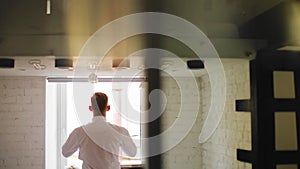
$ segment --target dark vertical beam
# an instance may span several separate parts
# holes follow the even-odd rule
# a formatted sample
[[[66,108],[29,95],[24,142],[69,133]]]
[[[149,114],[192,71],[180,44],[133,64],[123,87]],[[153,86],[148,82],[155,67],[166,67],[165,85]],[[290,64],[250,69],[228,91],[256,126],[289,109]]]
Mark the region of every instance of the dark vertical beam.
[[[154,141],[149,141],[148,144],[148,151],[147,151],[150,156],[148,159],[148,168],[151,169],[161,169],[161,156],[160,154],[153,156],[152,155],[158,153],[156,152],[161,152],[161,143],[162,139],[158,138]],[[158,89],[160,89],[160,70],[156,69],[149,69],[147,70],[148,84],[149,82],[148,91],[148,97],[152,91]],[[161,108],[160,101],[161,99],[159,95],[158,95],[153,94],[152,97],[156,97],[151,99],[151,103],[149,103],[149,111],[150,109],[148,116],[149,119],[154,119],[160,115]],[[160,134],[161,130],[161,122],[160,118],[157,118],[157,119],[148,123],[148,128],[147,132],[148,134],[148,138],[156,136]]]
[[[259,131],[258,126],[257,104],[257,89],[258,91],[257,83],[257,79],[256,75],[257,73],[257,69],[256,64],[257,64],[255,60],[252,60],[250,63],[250,75],[251,97],[253,108],[252,106],[251,119],[251,124],[252,138],[251,142],[252,144],[253,158],[252,169],[259,169],[258,166],[259,160],[258,154],[259,150],[258,146],[259,144],[258,140],[259,136],[258,137]]]
[[[147,132],[148,138],[156,136],[161,133],[161,121],[160,117],[161,108],[161,99],[159,94],[154,94],[152,93],[151,97],[156,97],[151,99],[151,103],[149,103],[149,110],[148,119],[157,119],[148,123]],[[145,62],[146,68],[146,75],[148,79],[148,97],[154,90],[161,89],[160,78],[160,56],[146,56]],[[154,141],[148,141],[147,152],[149,156],[147,162],[147,169],[161,169],[161,154],[157,154],[157,152],[161,152],[161,140],[162,139],[158,138]],[[145,0],[145,11],[150,12],[160,12],[163,6],[162,1],[158,0]],[[154,38],[147,38],[146,43],[146,48],[150,48],[154,46],[161,46],[162,42]],[[154,117],[158,117],[160,118],[152,118]],[[148,26],[153,26],[151,25],[145,25]]]
[[[300,82],[300,68],[299,68],[294,72],[295,86],[295,91],[296,101],[298,104],[296,105],[299,105],[300,103],[300,86],[299,88]],[[299,155],[300,151],[300,147],[299,149],[300,145],[300,108],[297,108],[300,106],[297,106],[296,113],[296,120],[297,136],[297,144],[298,148],[297,152]],[[300,161],[298,158],[297,166],[298,164],[298,169],[300,169]]]
[[[162,10],[164,6],[164,2],[160,0],[145,0],[144,6],[144,10],[147,12],[162,12]]]

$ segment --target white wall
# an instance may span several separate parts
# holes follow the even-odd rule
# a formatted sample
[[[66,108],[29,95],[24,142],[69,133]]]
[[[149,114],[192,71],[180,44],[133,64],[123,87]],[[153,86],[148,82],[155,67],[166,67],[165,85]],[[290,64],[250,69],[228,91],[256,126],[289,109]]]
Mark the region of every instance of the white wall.
[[[251,165],[236,161],[236,148],[251,149],[250,114],[248,113],[235,112],[235,99],[246,99],[250,97],[249,76],[249,66],[247,60],[235,59],[231,60],[223,59],[227,83],[227,94],[226,107],[220,124],[213,136],[205,144],[199,144],[198,141],[200,130],[210,105],[210,86],[208,76],[203,76],[196,79],[200,95],[199,106],[200,104],[200,110],[192,129],[184,139],[176,146],[164,154],[162,162],[164,169],[175,169],[179,168],[196,169],[235,169],[237,168],[250,169]],[[45,78],[41,77],[1,77],[0,80],[0,146],[0,169],[20,168],[29,169],[40,169],[44,168],[44,156],[45,134],[44,130],[45,118]],[[163,124],[162,128],[167,130],[178,116],[181,100],[180,89],[176,81],[170,77],[162,77],[163,88],[167,100],[165,112],[162,118]],[[187,78],[182,78],[179,80],[185,82],[184,89],[191,89]],[[183,97],[189,98],[188,94],[195,94],[194,90],[186,90],[190,92]],[[194,104],[195,100],[184,101],[184,104]],[[181,112],[186,112],[190,111],[187,105]],[[176,134],[182,134],[179,129]]]
[[[192,98],[198,95],[197,90],[200,91],[200,78],[196,78],[194,82],[194,78],[184,77],[178,77],[174,78],[170,77],[162,77],[161,81],[162,83],[162,90],[164,91],[166,98],[166,106],[162,116],[162,131],[173,130],[169,137],[164,138],[163,143],[167,142],[169,143],[176,143],[176,138],[180,137],[184,138],[176,146],[162,155],[162,165],[164,169],[180,169],[184,168],[189,169],[199,169],[201,165],[201,150],[198,142],[198,138],[200,133],[201,116],[193,117],[189,114],[196,109],[193,105],[199,105],[201,98],[195,99]],[[186,117],[190,116],[191,119],[188,118],[177,124],[175,121]],[[186,127],[190,126],[193,125],[190,131],[188,132],[185,131]],[[194,119],[196,120],[194,126],[192,123]],[[185,134],[188,134],[185,138]]]
[[[215,132],[211,138],[205,143],[200,145],[202,153],[201,159],[203,160],[202,167],[204,169],[239,169],[237,168],[246,169],[251,169],[251,164],[241,162],[237,161],[236,153],[236,149],[240,148],[243,149],[251,150],[251,128],[250,113],[244,112],[235,112],[235,100],[240,99],[250,99],[250,84],[249,65],[249,61],[240,59],[223,59],[222,62],[224,67],[226,79],[226,90],[227,90],[225,110],[221,120],[220,124]],[[200,96],[203,98],[207,98],[210,90],[208,76],[201,77],[201,91],[207,91],[205,92],[200,92],[204,95]],[[209,100],[203,99],[202,106],[203,108],[202,113],[206,113],[208,108],[210,104]]]
[[[17,168],[28,169],[40,169],[44,168],[44,164],[45,124],[45,77],[0,77],[0,151],[0,169],[13,169]]]
[[[248,99],[250,96],[249,61],[240,59],[222,59],[226,78],[226,90],[227,90],[225,110],[219,126],[211,138],[203,144],[198,143],[198,138],[204,121],[210,106],[210,92],[211,90],[208,75],[200,76],[196,80],[199,87],[200,99],[199,103],[200,109],[196,121],[193,127],[186,137],[175,147],[163,155],[163,163],[164,169],[179,169],[183,168],[192,169],[235,169],[239,168],[246,169],[250,169],[251,165],[237,161],[236,154],[236,148],[251,150],[251,136],[250,113],[236,112],[235,109],[235,99]],[[163,89],[167,98],[167,102],[166,110],[162,116],[163,130],[167,129],[174,121],[180,108],[180,104],[189,104],[195,101],[190,99],[189,103],[181,103],[180,98],[180,88],[175,80],[170,77],[163,77],[162,79]],[[184,89],[190,89],[190,84],[188,79],[182,78],[181,81],[186,81]],[[182,134],[181,131],[176,131],[178,135]],[[180,111],[185,112],[190,111],[187,109]],[[188,121],[187,123],[181,125],[189,125]]]

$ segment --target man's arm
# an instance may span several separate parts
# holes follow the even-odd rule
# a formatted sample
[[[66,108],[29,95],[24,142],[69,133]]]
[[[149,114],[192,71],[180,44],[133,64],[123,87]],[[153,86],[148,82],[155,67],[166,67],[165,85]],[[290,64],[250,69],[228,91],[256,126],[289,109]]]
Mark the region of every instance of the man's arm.
[[[128,132],[125,128],[123,128],[122,133],[123,134],[122,137],[122,148],[125,153],[130,156],[133,157],[135,156],[137,152],[137,148],[133,141]]]
[[[78,131],[75,129],[69,136],[67,140],[63,146],[62,147],[62,153],[64,157],[68,157],[73,154],[77,150],[79,146],[78,141],[78,137],[76,133]]]

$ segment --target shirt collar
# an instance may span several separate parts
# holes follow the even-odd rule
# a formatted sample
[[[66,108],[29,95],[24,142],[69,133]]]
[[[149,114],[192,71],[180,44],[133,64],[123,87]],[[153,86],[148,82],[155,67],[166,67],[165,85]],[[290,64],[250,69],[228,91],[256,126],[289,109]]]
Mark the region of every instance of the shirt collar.
[[[104,122],[102,121],[106,122],[106,120],[104,116],[95,116],[92,118],[92,122]]]

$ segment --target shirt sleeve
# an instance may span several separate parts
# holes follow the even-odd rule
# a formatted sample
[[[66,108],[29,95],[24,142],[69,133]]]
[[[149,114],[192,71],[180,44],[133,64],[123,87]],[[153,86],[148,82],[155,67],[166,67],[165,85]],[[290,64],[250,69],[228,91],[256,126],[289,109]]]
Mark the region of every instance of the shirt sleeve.
[[[64,157],[68,157],[72,155],[75,151],[76,152],[79,147],[79,143],[77,134],[77,130],[76,129],[72,131],[64,145],[62,147],[62,153]]]
[[[137,148],[129,134],[129,132],[124,128],[122,132],[123,136],[121,137],[123,137],[122,142],[122,150],[129,156],[133,157],[135,156],[137,152]]]

